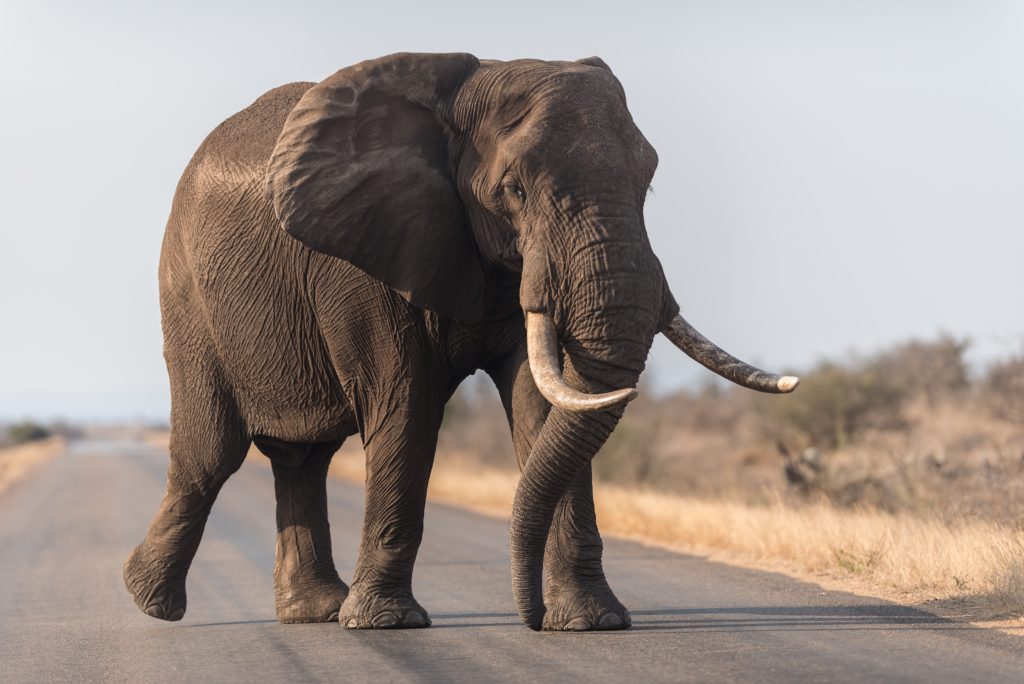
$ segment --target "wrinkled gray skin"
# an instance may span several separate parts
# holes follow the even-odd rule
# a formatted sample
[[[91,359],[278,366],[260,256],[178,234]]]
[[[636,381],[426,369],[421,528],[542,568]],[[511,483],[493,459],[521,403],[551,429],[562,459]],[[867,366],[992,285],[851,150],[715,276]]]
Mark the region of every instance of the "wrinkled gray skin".
[[[345,68],[319,84],[295,83],[271,91],[218,127],[199,148],[178,185],[163,245],[159,276],[165,347],[173,404],[167,493],[143,541],[124,564],[125,583],[140,608],[152,617],[178,621],[186,609],[185,579],[217,492],[255,443],[272,461],[277,499],[276,609],[281,622],[339,621],[356,628],[426,626],[430,618],[411,593],[411,573],[422,533],[425,496],[444,404],[463,379],[481,368],[494,379],[506,410],[522,475],[511,523],[514,591],[523,619],[532,629],[624,629],[631,619],[606,582],[592,496],[590,461],[621,417],[622,408],[581,414],[550,407],[537,391],[527,363],[523,311],[550,314],[562,346],[565,379],[576,389],[594,393],[636,385],[654,336],[678,311],[644,229],[643,204],[658,158],[630,117],[620,83],[602,60],[482,62],[469,55],[400,54]],[[350,587],[340,580],[332,561],[325,488],[327,466],[344,439],[359,432],[367,457],[366,508],[357,568]]]

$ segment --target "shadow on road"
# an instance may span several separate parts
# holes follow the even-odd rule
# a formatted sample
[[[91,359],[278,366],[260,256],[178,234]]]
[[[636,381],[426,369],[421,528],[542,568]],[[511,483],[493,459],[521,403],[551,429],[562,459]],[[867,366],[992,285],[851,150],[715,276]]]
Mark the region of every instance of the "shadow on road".
[[[609,635],[633,632],[683,631],[728,632],[755,630],[782,631],[810,631],[873,630],[913,627],[917,629],[942,630],[977,630],[974,626],[955,622],[916,609],[887,604],[872,605],[676,608],[631,611],[633,618],[633,628],[626,632],[608,632]],[[432,629],[450,629],[455,628],[474,629],[485,627],[520,626],[519,616],[512,612],[466,612],[462,613],[436,613],[432,615],[433,623]]]
[[[268,624],[279,622],[275,619],[261,619],[259,620],[246,620],[236,621],[214,622],[205,623],[190,625],[183,625],[189,628],[217,627],[241,625]]]
[[[856,629],[890,629],[894,627],[913,627],[919,629],[965,630],[977,629],[972,626],[958,623],[919,610],[888,604],[869,605],[743,607],[662,609],[633,611],[633,629],[640,631],[660,631],[683,630],[718,631],[766,630],[779,631],[830,631]]]

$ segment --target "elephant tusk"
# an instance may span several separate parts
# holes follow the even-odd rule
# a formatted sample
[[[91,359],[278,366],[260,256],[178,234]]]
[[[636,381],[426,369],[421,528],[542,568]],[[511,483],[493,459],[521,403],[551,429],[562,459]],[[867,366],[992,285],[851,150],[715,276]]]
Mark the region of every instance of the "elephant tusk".
[[[688,323],[681,315],[677,314],[671,324],[662,332],[677,347],[706,368],[735,383],[744,387],[762,392],[782,394],[792,392],[799,383],[799,378],[794,376],[780,376],[763,371],[737,359],[721,349],[705,337]]]
[[[623,404],[637,397],[637,390],[630,388],[597,394],[588,394],[574,389],[567,384],[562,376],[559,362],[557,337],[554,325],[550,318],[544,313],[526,312],[527,349],[530,367],[535,384],[543,396],[554,406],[573,412],[586,412],[603,410]]]

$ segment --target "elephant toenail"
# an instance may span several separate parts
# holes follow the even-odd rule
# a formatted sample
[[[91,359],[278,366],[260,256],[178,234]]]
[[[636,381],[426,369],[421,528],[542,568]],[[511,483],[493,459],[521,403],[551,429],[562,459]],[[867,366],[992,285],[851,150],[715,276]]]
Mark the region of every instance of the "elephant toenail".
[[[148,615],[155,618],[168,621],[176,621],[181,620],[185,613],[185,607],[179,607],[169,611],[161,603],[155,603],[146,608],[144,612]]]
[[[617,615],[613,613],[606,613],[599,620],[598,626],[603,629],[615,629],[623,626],[623,620]]]
[[[398,624],[398,617],[393,613],[385,611],[374,617],[371,624],[375,627],[382,628],[393,627]]]
[[[578,617],[565,624],[564,629],[568,631],[585,631],[590,629],[590,623],[583,617]]]
[[[411,610],[406,613],[404,624],[404,626],[411,627],[424,627],[428,625],[428,623],[424,615],[417,611]]]

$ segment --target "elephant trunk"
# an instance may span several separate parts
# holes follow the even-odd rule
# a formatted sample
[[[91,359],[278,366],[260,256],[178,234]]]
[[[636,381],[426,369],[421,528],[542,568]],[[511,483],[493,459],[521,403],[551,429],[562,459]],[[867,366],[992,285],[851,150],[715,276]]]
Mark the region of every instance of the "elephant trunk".
[[[622,413],[622,406],[605,411],[589,413],[572,412],[556,407],[552,408],[536,442],[520,479],[514,499],[510,527],[510,548],[513,590],[518,612],[525,623],[535,631],[542,627],[545,608],[543,601],[542,578],[545,546],[557,504],[576,473],[587,465],[607,439]]]
[[[605,268],[569,284],[563,305],[548,304],[543,312],[527,310],[529,358],[537,386],[553,405],[525,465],[514,499],[510,528],[513,589],[518,611],[530,629],[542,628],[544,612],[542,580],[545,545],[557,505],[575,475],[590,462],[614,429],[623,412],[625,402],[632,398],[649,349],[660,324],[660,302],[665,291],[663,277],[654,255],[638,250],[635,244],[621,250],[603,250],[599,261]],[[585,265],[576,267],[576,273],[587,270]],[[525,280],[533,269],[524,269]]]

